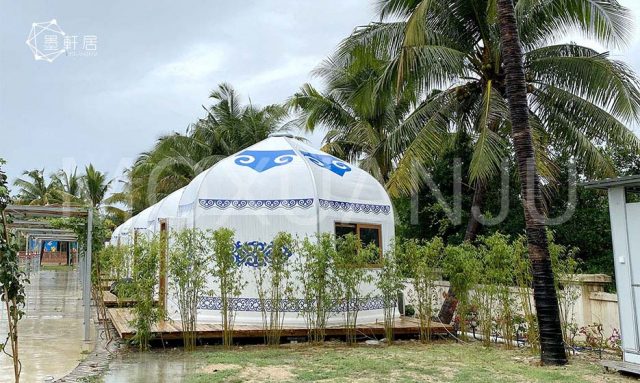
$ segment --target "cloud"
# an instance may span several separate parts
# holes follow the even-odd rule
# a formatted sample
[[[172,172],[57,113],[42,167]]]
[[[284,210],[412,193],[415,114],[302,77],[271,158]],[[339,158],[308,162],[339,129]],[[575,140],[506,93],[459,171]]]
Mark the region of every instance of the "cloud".
[[[238,83],[238,89],[256,89],[273,83],[278,81],[287,80],[301,76],[307,76],[311,70],[317,66],[321,58],[317,56],[292,56],[281,62],[276,63],[277,66],[268,69],[257,73]]]
[[[197,82],[205,80],[213,74],[221,69],[225,61],[226,54],[225,45],[218,43],[213,44],[198,44],[193,46],[184,54],[176,60],[163,64],[151,70],[148,77],[153,80],[170,81],[177,81],[181,82],[186,81],[193,82]]]

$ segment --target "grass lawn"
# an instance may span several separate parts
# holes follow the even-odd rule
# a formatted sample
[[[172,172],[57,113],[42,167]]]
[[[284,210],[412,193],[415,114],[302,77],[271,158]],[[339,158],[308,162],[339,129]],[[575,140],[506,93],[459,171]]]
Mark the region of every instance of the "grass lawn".
[[[605,370],[594,360],[589,361],[581,357],[573,358],[567,367],[538,367],[537,358],[523,350],[508,350],[495,346],[487,349],[478,343],[464,344],[441,342],[425,345],[415,342],[404,342],[390,347],[362,345],[350,348],[342,345],[329,345],[314,347],[303,345],[286,345],[279,348],[268,348],[264,346],[250,346],[228,351],[216,347],[206,351],[194,352],[199,367],[188,376],[186,382],[193,383],[216,382],[243,382],[247,381],[262,382],[286,381],[369,382],[387,381],[392,382],[629,382],[633,380]]]

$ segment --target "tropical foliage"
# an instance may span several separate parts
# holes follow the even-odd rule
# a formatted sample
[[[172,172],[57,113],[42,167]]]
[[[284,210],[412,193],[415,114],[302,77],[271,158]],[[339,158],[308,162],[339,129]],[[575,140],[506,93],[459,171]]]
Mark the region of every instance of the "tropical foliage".
[[[6,340],[0,343],[0,351],[12,358],[14,375],[14,379],[16,383],[20,382],[21,365],[19,357],[18,321],[25,315],[24,308],[26,304],[25,286],[29,281],[24,271],[19,267],[18,248],[15,236],[9,232],[8,226],[10,219],[4,211],[11,201],[8,187],[7,177],[1,167],[6,162],[0,157],[0,302],[3,302],[6,314],[7,330]]]
[[[23,172],[23,177],[15,180],[14,185],[20,188],[16,197],[17,203],[31,205],[68,204],[80,205],[85,204],[97,208],[102,206],[113,181],[108,179],[106,174],[97,169],[90,163],[85,169],[85,174],[79,176],[75,168],[72,173],[61,169],[51,174],[48,182],[43,168]]]

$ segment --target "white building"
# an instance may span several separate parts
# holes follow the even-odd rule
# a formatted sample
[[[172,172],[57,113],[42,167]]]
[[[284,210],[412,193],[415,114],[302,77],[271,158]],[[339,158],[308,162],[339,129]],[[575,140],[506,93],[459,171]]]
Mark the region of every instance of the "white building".
[[[638,366],[640,362],[640,224],[640,202],[632,202],[627,200],[627,194],[640,192],[640,176],[631,176],[614,179],[609,179],[586,183],[586,188],[607,189],[608,193],[612,240],[614,256],[614,263],[620,321],[620,326],[624,363],[613,367],[620,370],[625,370],[638,374],[640,370]]]

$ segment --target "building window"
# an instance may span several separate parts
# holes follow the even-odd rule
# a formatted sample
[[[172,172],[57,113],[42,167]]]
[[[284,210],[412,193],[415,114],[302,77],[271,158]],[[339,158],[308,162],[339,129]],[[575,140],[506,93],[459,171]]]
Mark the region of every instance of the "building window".
[[[356,223],[349,223],[335,222],[335,233],[336,237],[342,237],[349,234],[355,235],[361,242],[364,248],[372,244],[378,248],[378,255],[373,259],[369,260],[368,264],[371,266],[375,266],[381,264],[382,250],[382,246],[381,225]]]

